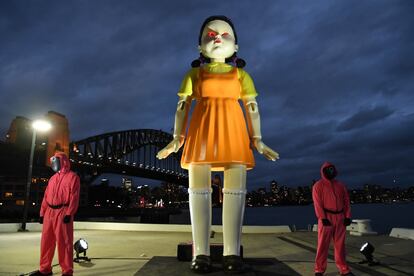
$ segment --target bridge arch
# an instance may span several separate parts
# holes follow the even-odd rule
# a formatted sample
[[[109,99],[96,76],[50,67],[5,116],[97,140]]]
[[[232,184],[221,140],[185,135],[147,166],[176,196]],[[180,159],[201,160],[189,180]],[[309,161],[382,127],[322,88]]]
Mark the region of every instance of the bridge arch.
[[[180,163],[182,152],[174,153],[167,158],[162,160],[156,159],[156,154],[159,150],[167,145],[172,139],[172,135],[161,130],[147,129],[134,129],[122,131],[106,133],[75,141],[70,144],[69,154],[72,165],[75,170],[90,173],[94,175],[105,173],[125,174],[142,177],[167,181],[175,183],[187,183],[188,179],[187,171],[181,168]]]

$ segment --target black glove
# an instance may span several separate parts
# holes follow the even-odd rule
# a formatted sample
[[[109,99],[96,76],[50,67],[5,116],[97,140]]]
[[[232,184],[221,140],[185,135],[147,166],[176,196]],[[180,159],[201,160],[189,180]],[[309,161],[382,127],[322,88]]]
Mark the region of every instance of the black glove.
[[[322,219],[322,222],[323,226],[331,226],[331,224],[329,220],[327,219]]]
[[[349,218],[344,218],[344,224],[345,226],[349,226],[351,224],[352,220]]]
[[[42,216],[40,216],[39,219],[39,223],[42,224],[43,224],[44,217]]]
[[[65,215],[64,219],[63,220],[64,223],[66,224],[70,222],[71,218],[71,216],[69,215]]]

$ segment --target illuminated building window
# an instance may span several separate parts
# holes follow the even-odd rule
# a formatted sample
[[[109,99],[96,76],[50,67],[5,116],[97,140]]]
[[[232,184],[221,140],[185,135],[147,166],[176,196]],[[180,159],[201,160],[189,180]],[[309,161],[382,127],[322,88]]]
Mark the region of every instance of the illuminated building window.
[[[13,197],[13,193],[11,192],[5,192],[4,195],[5,198],[12,197]]]
[[[24,204],[24,200],[16,200],[16,205],[21,206],[25,205]]]

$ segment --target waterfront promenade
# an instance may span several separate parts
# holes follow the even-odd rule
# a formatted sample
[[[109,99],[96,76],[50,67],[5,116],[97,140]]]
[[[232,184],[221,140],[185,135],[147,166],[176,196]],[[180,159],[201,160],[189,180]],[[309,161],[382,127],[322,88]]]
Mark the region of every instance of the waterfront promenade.
[[[190,263],[177,261],[176,256],[177,243],[191,241],[191,234],[187,227],[181,232],[182,226],[176,228],[170,225],[159,225],[160,231],[144,231],[106,230],[96,229],[92,230],[82,229],[75,230],[75,239],[84,238],[88,241],[90,247],[86,255],[92,259],[90,263],[75,264],[75,275],[136,275],[140,276],[175,275],[193,275],[188,268]],[[256,228],[248,233],[243,234],[242,241],[246,262],[251,265],[252,270],[244,275],[313,275],[313,267],[317,237],[315,232],[286,232],[286,227],[282,227],[274,233],[254,233],[261,230]],[[348,260],[356,275],[414,275],[414,241],[394,238],[382,235],[362,237],[347,235]],[[37,269],[39,257],[40,232],[36,230],[39,226],[35,224],[32,231],[22,233],[13,231],[0,233],[0,276],[25,274]],[[359,248],[366,241],[371,242],[375,247],[374,257],[383,264],[375,267],[357,263],[364,257],[359,253]],[[333,259],[331,250],[327,275],[338,275]],[[211,242],[219,244],[222,240],[221,233],[216,233]],[[216,263],[214,272],[208,275],[224,275],[220,270],[220,265]],[[55,266],[53,275],[60,275],[60,266]],[[122,229],[116,224],[110,224],[112,229]],[[52,263],[57,264],[57,255]],[[172,231],[166,231],[170,227]]]

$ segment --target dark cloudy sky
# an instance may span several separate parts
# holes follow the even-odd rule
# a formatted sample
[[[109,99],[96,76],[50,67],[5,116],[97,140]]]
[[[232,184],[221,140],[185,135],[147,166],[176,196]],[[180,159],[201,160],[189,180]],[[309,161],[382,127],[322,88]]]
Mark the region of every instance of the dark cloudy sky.
[[[201,23],[208,15],[223,14],[233,19],[239,39],[239,56],[247,61],[246,69],[252,76],[259,94],[258,100],[261,113],[264,142],[279,152],[282,159],[273,163],[256,154],[257,167],[247,175],[250,188],[262,186],[274,179],[287,186],[306,185],[319,176],[321,162],[329,160],[337,165],[342,179],[351,187],[370,182],[389,186],[414,184],[414,0],[333,1],[197,1],[48,1],[0,1],[0,134],[3,140],[12,118],[19,115],[34,119],[52,109],[67,116],[70,123],[71,139],[75,140],[111,131],[144,128],[171,130],[176,105],[178,88],[192,60],[198,56],[197,39]]]

